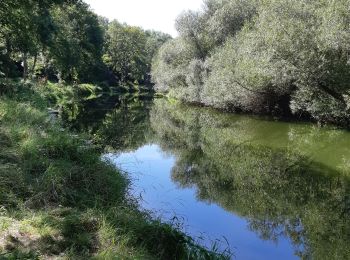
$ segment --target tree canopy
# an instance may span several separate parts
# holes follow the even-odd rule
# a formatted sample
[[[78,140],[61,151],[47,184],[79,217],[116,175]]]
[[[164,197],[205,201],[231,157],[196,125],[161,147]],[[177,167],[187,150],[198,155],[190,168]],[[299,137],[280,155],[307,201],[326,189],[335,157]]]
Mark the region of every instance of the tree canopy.
[[[318,0],[314,1],[304,0],[268,0],[264,1],[254,0],[206,0],[203,9],[197,12],[187,12],[180,15],[176,23],[179,37],[161,47],[153,64],[152,74],[158,90],[165,92],[184,101],[199,103],[223,109],[261,113],[269,113],[311,118],[320,122],[330,122],[349,126],[349,97],[350,81],[349,52],[350,22],[349,4],[348,0],[332,1]]]
[[[160,32],[146,31],[141,28],[121,24],[116,21],[111,22],[91,11],[89,5],[80,0],[43,0],[37,1],[11,0],[3,0],[0,7],[0,77],[16,77],[21,75],[25,78],[38,76],[55,80],[70,82],[96,82],[107,81],[115,84],[129,82],[150,83],[150,76],[151,63],[153,56],[160,46],[171,37]]]

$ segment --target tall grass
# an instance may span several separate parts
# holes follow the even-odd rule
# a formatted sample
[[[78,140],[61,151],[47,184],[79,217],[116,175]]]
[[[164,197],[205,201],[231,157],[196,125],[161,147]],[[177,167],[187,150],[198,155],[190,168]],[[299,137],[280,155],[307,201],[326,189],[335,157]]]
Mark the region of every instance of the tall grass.
[[[127,177],[106,162],[101,161],[99,151],[87,142],[87,135],[74,135],[60,126],[59,122],[53,122],[48,118],[47,108],[54,105],[57,98],[67,98],[66,94],[74,90],[55,89],[62,96],[55,96],[55,91],[47,91],[54,86],[41,86],[28,83],[7,81],[1,83],[2,93],[0,100],[0,220],[0,259],[36,259],[52,257],[59,257],[63,259],[214,259],[229,258],[229,255],[210,251],[196,244],[193,239],[187,236],[174,226],[152,218],[150,213],[139,211],[137,202],[128,196],[129,181]]]

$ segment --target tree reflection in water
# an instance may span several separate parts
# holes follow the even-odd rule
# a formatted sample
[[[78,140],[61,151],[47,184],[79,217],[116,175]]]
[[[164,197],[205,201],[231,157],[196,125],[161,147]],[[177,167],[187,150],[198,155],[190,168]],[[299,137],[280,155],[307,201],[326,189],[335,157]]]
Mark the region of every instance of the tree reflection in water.
[[[152,101],[131,97],[119,97],[113,106],[99,112],[88,112],[90,107],[104,107],[112,102],[101,102],[93,106],[89,103],[83,106],[73,122],[77,125],[85,125],[93,136],[94,142],[110,151],[132,151],[148,143],[156,143],[166,152],[176,155],[176,162],[172,170],[172,180],[182,187],[190,187],[195,188],[198,200],[214,203],[231,212],[248,220],[250,229],[258,234],[261,239],[276,241],[281,237],[289,237],[295,248],[295,253],[303,259],[350,259],[350,253],[350,133],[344,131],[321,128],[309,124],[274,122],[255,117],[227,114],[204,108],[193,107],[169,102],[163,99]],[[78,118],[90,118],[85,123]]]
[[[298,256],[307,259],[348,259],[350,254],[350,179],[346,161],[338,160],[340,163],[336,165],[332,155],[329,161],[323,161],[322,154],[317,155],[319,147],[328,145],[331,152],[340,139],[344,146],[338,146],[338,158],[349,158],[350,152],[347,145],[350,139],[350,133],[316,128],[311,125],[279,123],[243,116],[234,116],[213,111],[209,109],[189,107],[157,100],[151,112],[151,126],[155,133],[155,137],[163,149],[176,155],[177,161],[172,170],[172,179],[183,187],[195,187],[198,199],[219,205],[229,211],[249,219],[249,228],[254,231],[263,239],[276,241],[281,236],[288,236],[292,241]]]

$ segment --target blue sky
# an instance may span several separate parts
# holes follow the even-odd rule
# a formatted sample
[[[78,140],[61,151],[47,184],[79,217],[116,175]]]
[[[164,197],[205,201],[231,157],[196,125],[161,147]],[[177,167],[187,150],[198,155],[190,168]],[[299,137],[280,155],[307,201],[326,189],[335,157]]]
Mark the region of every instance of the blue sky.
[[[178,14],[185,10],[198,10],[202,5],[202,0],[83,0],[89,4],[94,11],[98,14],[108,18],[111,20],[116,19],[121,22],[124,22],[131,25],[140,26],[146,29],[152,29],[171,34],[172,36],[176,36],[176,31],[174,27],[175,20]]]

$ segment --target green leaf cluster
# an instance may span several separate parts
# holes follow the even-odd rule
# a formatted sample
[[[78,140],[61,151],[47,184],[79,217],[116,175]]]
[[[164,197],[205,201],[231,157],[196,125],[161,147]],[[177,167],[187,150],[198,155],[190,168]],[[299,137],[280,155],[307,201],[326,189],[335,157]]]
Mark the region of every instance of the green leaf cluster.
[[[158,90],[169,94],[184,101],[204,104],[222,109],[310,118],[321,123],[333,123],[345,126],[350,125],[349,100],[350,80],[349,53],[350,23],[349,4],[347,0],[334,1],[318,0],[313,1],[305,0],[298,1],[290,0],[206,0],[203,9],[197,12],[187,12],[180,15],[176,24],[180,36],[161,47],[153,64],[152,74]]]

